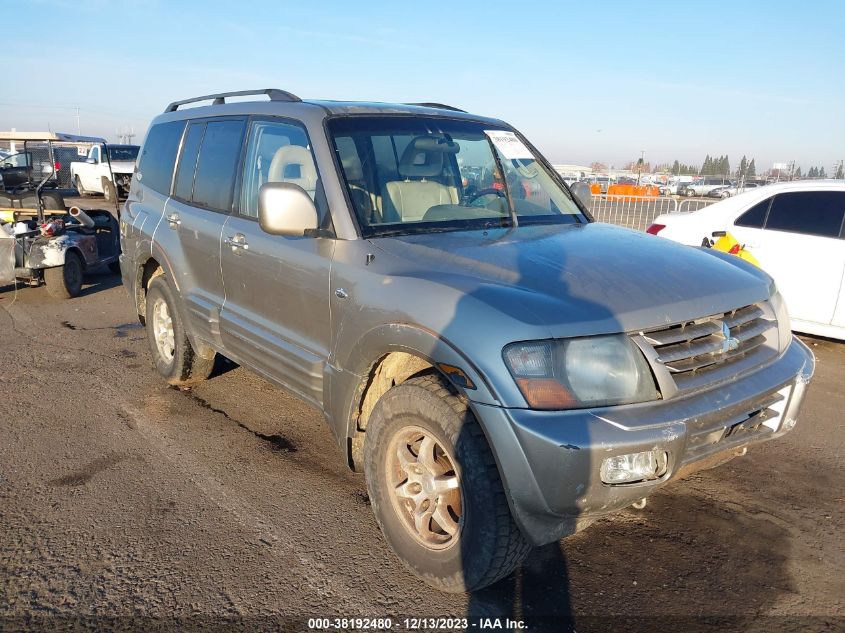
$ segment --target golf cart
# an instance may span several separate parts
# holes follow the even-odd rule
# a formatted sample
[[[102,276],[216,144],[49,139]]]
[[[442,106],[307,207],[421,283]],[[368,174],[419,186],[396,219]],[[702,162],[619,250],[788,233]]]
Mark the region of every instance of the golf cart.
[[[65,153],[71,145],[79,156],[85,155],[93,144],[105,146],[104,139],[55,133],[0,133],[0,142],[7,141],[14,150],[19,143],[23,144],[24,165],[28,168],[26,181],[0,192],[0,285],[20,281],[36,287],[44,282],[50,295],[59,298],[70,298],[80,295],[85,271],[101,265],[108,265],[113,272],[119,272],[119,209],[117,201],[113,199],[114,213],[105,209],[84,211],[76,207],[66,208],[64,198],[56,185],[60,180],[58,172],[62,165],[56,158],[60,151]]]

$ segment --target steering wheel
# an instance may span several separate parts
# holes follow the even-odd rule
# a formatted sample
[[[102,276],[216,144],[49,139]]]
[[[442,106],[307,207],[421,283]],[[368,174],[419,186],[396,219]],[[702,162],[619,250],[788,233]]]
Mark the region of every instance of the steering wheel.
[[[487,188],[476,192],[470,196],[467,202],[468,206],[473,204],[476,200],[484,196],[489,195],[495,195],[501,198],[506,198],[504,191],[500,189],[491,188]]]

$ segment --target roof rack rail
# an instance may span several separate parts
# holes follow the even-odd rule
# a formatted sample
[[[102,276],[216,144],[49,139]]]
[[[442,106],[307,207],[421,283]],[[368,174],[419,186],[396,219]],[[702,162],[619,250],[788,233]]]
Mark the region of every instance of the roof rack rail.
[[[440,103],[432,102],[424,102],[420,103],[409,103],[405,105],[409,105],[425,107],[455,111],[460,112],[466,112],[466,111],[456,107]]]
[[[220,105],[225,104],[225,99],[229,97],[259,95],[266,95],[273,101],[299,102],[302,100],[297,96],[284,90],[272,89],[247,90],[206,95],[170,103],[165,110],[165,113],[177,111],[180,106],[196,102],[212,100],[212,105]]]

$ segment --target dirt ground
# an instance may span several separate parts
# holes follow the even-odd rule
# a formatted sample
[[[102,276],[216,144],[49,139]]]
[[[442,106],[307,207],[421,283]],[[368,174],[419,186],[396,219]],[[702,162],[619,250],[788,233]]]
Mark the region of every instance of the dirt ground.
[[[104,270],[90,276],[82,297],[66,301],[52,300],[43,287],[0,290],[0,630],[41,629],[81,626],[151,630],[157,628],[308,630],[307,617],[393,617],[395,630],[409,630],[404,617],[506,618],[522,620],[533,630],[692,630],[697,628],[773,631],[829,631],[845,629],[845,429],[845,343],[806,338],[819,363],[797,430],[727,464],[676,483],[650,498],[645,510],[627,510],[599,522],[574,537],[536,550],[516,575],[474,595],[440,594],[414,579],[388,549],[371,514],[363,479],[349,470],[319,413],[244,369],[222,364],[218,375],[190,392],[165,387],[151,366],[145,334],[117,277]]]

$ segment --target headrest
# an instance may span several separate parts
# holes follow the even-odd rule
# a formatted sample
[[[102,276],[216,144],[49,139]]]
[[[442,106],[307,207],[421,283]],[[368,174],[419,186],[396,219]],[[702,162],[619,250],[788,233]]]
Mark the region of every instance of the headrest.
[[[307,191],[313,191],[316,185],[317,175],[315,164],[311,153],[307,148],[295,145],[288,145],[280,148],[276,151],[270,165],[268,175],[268,182],[290,182],[300,185]]]
[[[443,137],[421,136],[413,139],[405,149],[398,165],[399,174],[406,177],[430,177],[438,175],[442,172],[444,160],[444,153],[455,154],[461,149],[458,144]]]

